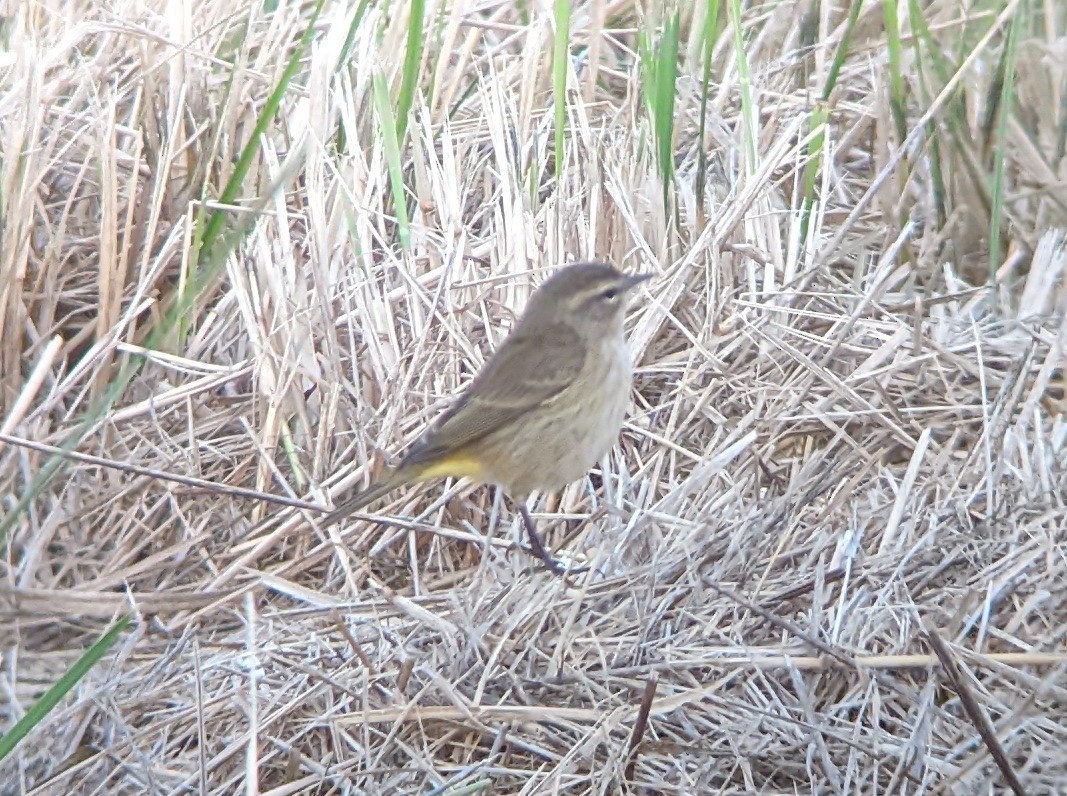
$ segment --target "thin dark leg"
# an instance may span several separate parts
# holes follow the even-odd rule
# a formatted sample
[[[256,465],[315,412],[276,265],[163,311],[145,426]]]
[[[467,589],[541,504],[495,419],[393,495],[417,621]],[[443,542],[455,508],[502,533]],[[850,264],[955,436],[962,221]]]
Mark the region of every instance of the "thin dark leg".
[[[587,571],[588,567],[569,569],[558,560],[552,557],[545,547],[536,530],[535,524],[524,501],[515,501],[525,526],[532,551],[543,563],[547,569],[557,576],[569,574],[577,574]]]

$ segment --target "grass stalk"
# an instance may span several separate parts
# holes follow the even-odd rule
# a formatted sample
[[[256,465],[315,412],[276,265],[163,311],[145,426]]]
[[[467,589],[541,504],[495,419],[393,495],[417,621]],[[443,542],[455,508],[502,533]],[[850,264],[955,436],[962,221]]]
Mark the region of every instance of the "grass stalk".
[[[33,729],[39,725],[71,690],[77,685],[111,648],[131,622],[130,617],[124,615],[110,627],[99,640],[89,647],[70,668],[35,702],[7,733],[0,737],[0,761],[4,760]]]
[[[997,116],[992,154],[993,158],[990,194],[992,202],[989,227],[989,249],[988,276],[990,284],[994,282],[997,270],[1003,258],[1002,232],[1005,215],[1005,167],[1007,160],[1008,122],[1013,111],[1014,99],[1015,68],[1017,57],[1017,46],[1019,31],[1024,15],[1023,11],[1017,10],[1011,21],[994,82],[1000,88],[996,110]]]
[[[707,113],[713,62],[714,47],[718,36],[718,20],[720,8],[720,0],[706,0],[706,12],[700,32],[702,74],[700,96],[698,130],[698,160],[696,186],[696,193],[702,209],[707,182],[707,153],[705,144]]]
[[[562,174],[565,152],[565,133],[567,109],[567,80],[570,69],[570,32],[571,0],[554,0],[555,22],[553,46],[552,73],[554,116],[554,134],[555,173],[557,178]]]

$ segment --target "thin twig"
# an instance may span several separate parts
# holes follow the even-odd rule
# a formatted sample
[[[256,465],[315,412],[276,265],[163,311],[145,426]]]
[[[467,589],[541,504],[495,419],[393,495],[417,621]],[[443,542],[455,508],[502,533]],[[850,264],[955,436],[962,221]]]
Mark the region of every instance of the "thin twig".
[[[65,450],[59,447],[6,434],[0,434],[0,442],[62,457],[81,462],[155,479],[172,482],[214,493],[243,498],[248,498],[283,506],[324,513],[330,511],[326,507],[300,500],[249,489],[222,484],[190,476],[186,476],[78,452]]]
[[[924,635],[934,650],[953,688],[959,696],[965,711],[978,732],[1009,786],[1019,796],[1025,796],[1026,792],[1014,771],[1004,750],[988,717],[975,698],[960,664],[948,646],[933,629],[924,628]]]
[[[806,631],[794,622],[783,618],[743,597],[730,589],[710,582],[709,587],[734,601],[780,628],[805,641],[850,668],[856,668],[856,661],[854,657]]]
[[[646,730],[658,682],[657,677],[653,676],[646,681],[638,711],[634,723],[627,751],[627,761],[624,772],[624,776],[627,781],[632,780],[636,763],[636,750],[641,741]]]

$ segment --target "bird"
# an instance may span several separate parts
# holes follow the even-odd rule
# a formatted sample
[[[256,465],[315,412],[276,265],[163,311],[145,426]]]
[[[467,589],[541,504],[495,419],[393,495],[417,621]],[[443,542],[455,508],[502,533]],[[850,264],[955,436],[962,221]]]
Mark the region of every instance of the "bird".
[[[649,273],[629,275],[607,262],[583,262],[560,267],[532,295],[517,323],[465,389],[404,453],[397,466],[329,512],[323,521],[327,527],[404,485],[448,476],[496,485],[517,508],[524,524],[532,551],[553,574],[571,572],[547,552],[525,503],[533,492],[555,492],[584,476],[612,447],[621,429],[632,391],[633,363],[623,328],[628,299],[636,287],[652,277]]]

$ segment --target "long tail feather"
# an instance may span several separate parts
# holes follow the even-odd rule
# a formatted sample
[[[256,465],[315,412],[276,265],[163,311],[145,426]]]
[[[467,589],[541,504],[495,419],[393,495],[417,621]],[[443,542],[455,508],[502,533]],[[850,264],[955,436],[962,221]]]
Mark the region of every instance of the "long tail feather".
[[[397,488],[412,481],[417,480],[415,474],[404,469],[399,469],[391,472],[377,482],[372,484],[366,489],[354,495],[343,502],[329,513],[322,521],[323,527],[331,525],[339,521],[349,514],[362,508]]]

